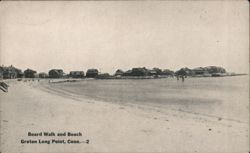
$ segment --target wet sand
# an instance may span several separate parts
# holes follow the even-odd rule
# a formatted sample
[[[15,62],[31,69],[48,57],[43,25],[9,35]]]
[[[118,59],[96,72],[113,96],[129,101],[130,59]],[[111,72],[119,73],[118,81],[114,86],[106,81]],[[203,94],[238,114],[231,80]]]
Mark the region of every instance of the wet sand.
[[[228,120],[195,114],[172,110],[168,110],[167,112],[163,112],[159,109],[138,105],[122,105],[93,100],[81,97],[65,91],[54,90],[45,86],[47,82],[15,82],[11,81],[8,93],[0,92],[1,104],[0,110],[1,116],[1,153],[12,152],[12,153],[27,152],[123,152],[226,152],[249,152],[249,138],[248,123],[237,122]],[[65,137],[65,139],[77,139],[82,141],[89,140],[89,144],[84,143],[76,144],[22,144],[20,139],[37,139],[37,138],[27,136],[27,132],[81,132],[83,136],[77,137]]]

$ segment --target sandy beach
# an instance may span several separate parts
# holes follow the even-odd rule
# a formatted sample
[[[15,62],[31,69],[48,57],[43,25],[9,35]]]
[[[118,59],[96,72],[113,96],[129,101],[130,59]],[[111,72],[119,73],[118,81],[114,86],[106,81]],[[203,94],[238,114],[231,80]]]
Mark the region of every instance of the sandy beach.
[[[9,81],[9,93],[0,92],[1,104],[0,110],[1,116],[1,153],[40,152],[123,152],[218,152],[249,152],[249,122],[239,122],[232,120],[228,120],[184,112],[172,110],[164,111],[160,109],[138,105],[122,105],[110,103],[84,98],[64,91],[54,90],[46,87],[47,81],[34,81],[27,82]],[[20,140],[39,139],[60,139],[57,137],[34,137],[28,136],[28,132],[38,133],[41,132],[70,132],[75,133],[80,132],[83,136],[62,137],[68,140],[79,140],[83,143],[73,144],[22,144]],[[89,139],[89,144],[83,142]]]

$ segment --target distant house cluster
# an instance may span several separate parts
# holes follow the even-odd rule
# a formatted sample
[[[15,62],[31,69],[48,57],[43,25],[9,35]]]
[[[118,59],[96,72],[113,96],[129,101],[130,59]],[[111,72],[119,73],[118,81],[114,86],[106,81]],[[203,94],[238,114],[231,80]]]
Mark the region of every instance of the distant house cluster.
[[[48,74],[49,78],[62,78],[65,74],[62,69],[53,69],[49,71]]]
[[[100,74],[100,72],[96,69],[88,69],[86,75],[85,75],[84,71],[71,71],[69,72],[71,73],[67,74],[61,69],[52,69],[48,71],[48,73],[43,72],[39,73],[36,71],[29,68],[23,71],[11,65],[12,66],[0,66],[0,78],[3,79],[7,79],[26,78],[97,78],[98,76],[102,77],[103,75],[104,74]],[[104,75],[105,77],[106,75],[106,74]]]
[[[163,70],[158,68],[148,69],[144,67],[140,67],[136,68],[133,68],[130,70],[125,71],[125,72],[119,69],[115,72],[115,76],[124,77],[124,76],[135,77],[147,76],[150,77],[167,76],[174,76],[174,71],[172,71],[168,69]]]
[[[76,78],[83,78],[84,76],[84,71],[72,71],[69,73],[69,77]]]
[[[24,72],[24,77],[27,78],[35,78],[35,74],[38,73],[34,70],[30,69],[26,69]]]
[[[226,73],[226,71],[224,68],[215,66],[201,67],[196,68],[192,69],[186,68],[182,68],[179,70],[174,72],[174,71],[167,69],[154,68],[150,69],[143,67],[139,67],[130,69],[126,71],[124,71],[120,69],[116,70],[114,74],[112,76],[108,73],[101,73],[96,69],[93,68],[86,71],[86,75],[83,70],[71,71],[67,74],[61,69],[52,69],[48,71],[48,73],[43,72],[39,73],[37,71],[30,69],[29,68],[23,71],[11,65],[12,66],[0,66],[0,78],[5,79],[26,78],[81,78],[86,78],[107,79],[132,78],[159,78],[164,77],[185,76],[213,76],[220,75]]]
[[[174,75],[190,76],[201,76],[205,77],[216,76],[220,76],[226,73],[226,70],[224,68],[216,66],[209,66],[207,67],[199,67],[192,69],[186,68],[182,68],[174,73],[176,74]]]

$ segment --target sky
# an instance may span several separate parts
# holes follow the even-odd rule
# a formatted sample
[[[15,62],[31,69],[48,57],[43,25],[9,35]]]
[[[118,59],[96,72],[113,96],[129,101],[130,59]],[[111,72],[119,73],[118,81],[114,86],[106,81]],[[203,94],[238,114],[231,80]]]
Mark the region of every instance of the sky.
[[[42,2],[20,1],[12,2],[1,2],[0,9],[0,65],[13,65],[23,70],[30,68],[42,72],[48,72],[50,69],[57,68],[63,69],[66,73],[72,70],[81,70],[85,71],[90,68],[97,68],[99,71],[113,73],[118,68],[126,70],[136,67],[159,68],[177,70],[183,67],[195,68],[201,66],[208,66],[212,65],[225,67],[230,72],[248,73],[249,69],[249,6],[247,1],[116,1],[76,1],[72,2],[66,1]]]

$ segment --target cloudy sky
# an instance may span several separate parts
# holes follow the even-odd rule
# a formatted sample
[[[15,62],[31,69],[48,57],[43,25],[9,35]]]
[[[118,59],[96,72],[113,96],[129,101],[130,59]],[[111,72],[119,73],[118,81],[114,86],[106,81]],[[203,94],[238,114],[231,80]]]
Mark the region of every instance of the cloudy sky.
[[[229,71],[240,72],[248,72],[249,44],[249,16],[248,12],[249,6],[247,1],[180,1],[124,1],[114,2],[110,1],[100,2],[96,1],[88,2],[77,2],[56,1],[52,2],[1,2],[0,9],[0,63],[4,65],[13,65],[22,69],[30,68],[40,71],[48,72],[50,68],[61,68],[68,72],[71,70],[82,70],[86,71],[89,68],[97,68],[103,72],[113,72],[118,68],[125,70],[134,67],[139,67],[144,66],[149,68],[158,67],[163,69],[167,68],[176,70],[182,67],[188,67],[192,68],[200,66],[218,65],[224,67]]]

